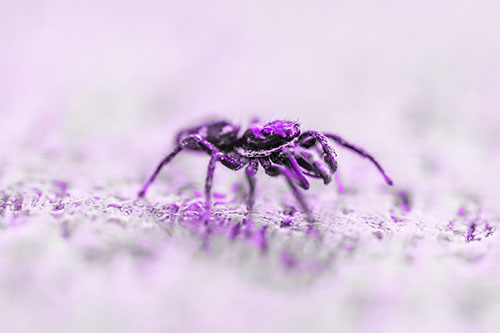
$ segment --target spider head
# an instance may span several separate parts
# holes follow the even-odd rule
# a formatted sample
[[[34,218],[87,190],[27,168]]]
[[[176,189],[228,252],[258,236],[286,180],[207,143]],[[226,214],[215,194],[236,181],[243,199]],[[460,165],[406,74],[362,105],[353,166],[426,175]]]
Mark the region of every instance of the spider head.
[[[255,123],[246,131],[241,140],[241,145],[244,149],[251,150],[267,150],[279,147],[291,141],[300,135],[300,127],[298,123],[288,121],[277,120],[267,123]]]

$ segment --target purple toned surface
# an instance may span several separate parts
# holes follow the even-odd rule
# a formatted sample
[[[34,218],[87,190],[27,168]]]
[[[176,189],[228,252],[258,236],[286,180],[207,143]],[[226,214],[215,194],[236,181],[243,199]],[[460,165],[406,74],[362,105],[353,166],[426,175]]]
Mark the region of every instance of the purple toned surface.
[[[499,5],[497,1],[467,2],[404,1],[395,3],[257,2],[253,1],[179,2],[168,1],[42,2],[6,0],[0,4],[0,298],[0,332],[164,332],[223,331],[230,332],[419,331],[444,332],[496,331],[500,324],[499,215],[500,125],[498,80],[500,76]],[[214,112],[246,130],[253,119],[301,121],[302,128],[338,133],[374,155],[394,181],[394,188],[388,187],[370,162],[336,145],[337,184],[328,184],[327,171],[303,193],[318,224],[311,228],[285,182],[252,169],[235,172],[222,167],[214,169],[211,219],[204,224],[204,186],[209,160],[207,155],[180,154],[160,173],[145,199],[138,200],[135,195],[161,158],[173,150],[176,131],[197,122]],[[255,180],[254,224],[244,221],[249,195],[248,179]]]

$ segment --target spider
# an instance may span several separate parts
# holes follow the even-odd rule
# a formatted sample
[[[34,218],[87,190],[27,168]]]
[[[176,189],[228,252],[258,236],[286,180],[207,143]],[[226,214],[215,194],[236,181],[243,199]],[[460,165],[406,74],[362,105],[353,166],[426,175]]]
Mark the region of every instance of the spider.
[[[284,177],[297,201],[307,216],[309,221],[313,221],[312,212],[299,188],[307,190],[310,186],[306,176],[322,179],[325,185],[329,183],[337,168],[336,152],[329,143],[329,139],[371,161],[381,174],[388,185],[394,184],[378,162],[366,151],[348,142],[336,134],[312,130],[301,132],[299,123],[281,120],[276,120],[266,123],[255,122],[246,130],[242,136],[238,137],[240,127],[224,120],[217,120],[204,123],[200,125],[179,131],[176,136],[176,148],[160,162],[156,169],[147,182],[138,194],[141,199],[145,196],[148,188],[154,181],[161,169],[171,161],[182,150],[205,153],[210,155],[205,185],[205,206],[206,212],[210,212],[211,202],[211,193],[215,168],[217,162],[232,170],[239,170],[246,166],[246,176],[249,186],[249,192],[247,202],[247,214],[251,216],[255,201],[255,179],[260,163],[266,174],[272,177],[280,176]]]

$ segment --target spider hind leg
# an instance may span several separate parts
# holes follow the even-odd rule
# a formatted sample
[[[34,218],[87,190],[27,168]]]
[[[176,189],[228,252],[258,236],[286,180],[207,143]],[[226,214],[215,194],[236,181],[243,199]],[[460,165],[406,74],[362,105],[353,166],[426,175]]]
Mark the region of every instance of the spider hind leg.
[[[188,147],[195,145],[200,149],[211,155],[217,152],[217,148],[207,141],[198,135],[191,135],[182,140],[182,141],[175,149],[160,162],[155,170],[141,190],[137,193],[139,198],[144,198],[149,187],[155,180],[162,168],[172,161],[173,158],[180,152],[185,149],[191,149]]]
[[[167,165],[183,148],[181,145],[179,145],[168,155],[161,161],[155,170],[141,190],[137,193],[139,198],[144,198],[149,187],[155,180],[157,176],[163,167]]]

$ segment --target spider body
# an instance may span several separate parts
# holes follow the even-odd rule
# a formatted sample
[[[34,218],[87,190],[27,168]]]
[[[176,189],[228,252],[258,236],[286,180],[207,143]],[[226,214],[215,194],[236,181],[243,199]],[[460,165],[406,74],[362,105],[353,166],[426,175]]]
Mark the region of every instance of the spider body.
[[[177,145],[181,145],[182,141],[193,135],[198,135],[222,151],[228,151],[232,150],[234,145],[237,141],[237,137],[240,127],[222,120],[205,123],[201,125],[179,131],[175,140]],[[186,148],[193,151],[203,151],[202,147],[195,142],[189,141]]]
[[[139,197],[144,197],[149,186],[153,183],[161,169],[167,164],[182,150],[207,153],[210,157],[205,185],[205,206],[208,213],[211,205],[211,192],[215,167],[218,162],[233,170],[238,170],[246,166],[246,175],[249,186],[247,208],[250,215],[253,209],[255,198],[255,177],[260,164],[267,175],[274,177],[282,175],[286,180],[295,197],[308,217],[312,222],[312,215],[304,196],[298,188],[309,189],[309,183],[306,176],[323,179],[324,184],[328,184],[337,168],[336,152],[327,140],[330,139],[344,147],[368,159],[376,166],[388,185],[392,185],[392,181],[374,158],[364,150],[346,141],[338,135],[326,132],[322,133],[314,130],[302,132],[298,123],[294,122],[278,120],[266,123],[254,123],[238,138],[240,127],[223,120],[216,120],[179,131],[175,139],[177,147],[159,163],[155,171],[139,193]]]
[[[265,156],[287,144],[300,135],[300,128],[299,124],[287,121],[282,121],[276,120],[269,123],[255,123],[245,132],[240,140],[239,145],[241,148],[240,153],[246,156],[251,157],[257,154]]]

